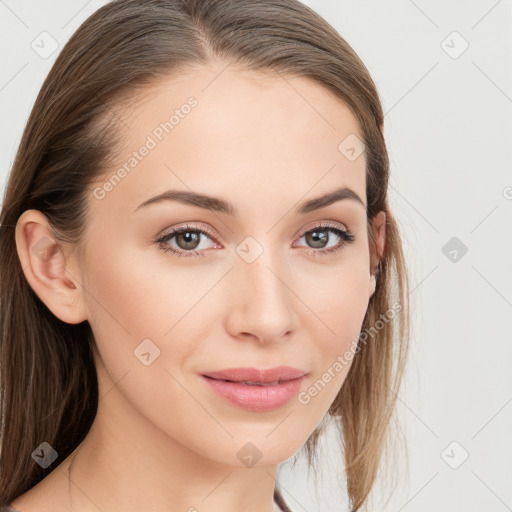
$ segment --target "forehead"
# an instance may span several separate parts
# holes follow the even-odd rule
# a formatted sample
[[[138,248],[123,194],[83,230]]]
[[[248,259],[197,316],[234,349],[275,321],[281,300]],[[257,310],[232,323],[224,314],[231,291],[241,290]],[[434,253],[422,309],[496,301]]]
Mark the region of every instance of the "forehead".
[[[171,189],[191,190],[218,196],[228,196],[251,202],[273,201],[295,203],[301,198],[313,197],[341,186],[351,187],[366,201],[364,153],[354,160],[348,159],[340,148],[348,137],[363,138],[357,121],[349,108],[329,90],[309,78],[287,76],[276,73],[238,69],[220,65],[193,69],[159,80],[146,87],[134,101],[124,105],[118,112],[120,119],[121,145],[114,165],[104,177],[103,181],[134,157],[134,152],[139,155],[122,180],[108,196],[109,201],[121,201],[123,207],[134,208],[149,196]],[[150,147],[140,157],[142,146]]]

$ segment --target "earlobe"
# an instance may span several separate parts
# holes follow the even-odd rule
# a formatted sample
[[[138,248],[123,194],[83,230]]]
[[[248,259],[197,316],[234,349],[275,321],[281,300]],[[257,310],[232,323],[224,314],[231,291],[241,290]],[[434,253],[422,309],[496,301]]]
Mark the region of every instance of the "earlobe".
[[[22,269],[27,280],[32,289],[55,316],[66,323],[77,324],[87,319],[83,300],[82,289],[76,277],[69,272],[69,263],[62,245],[54,236],[45,215],[37,210],[27,210],[19,218],[16,226],[15,235],[16,246]]]

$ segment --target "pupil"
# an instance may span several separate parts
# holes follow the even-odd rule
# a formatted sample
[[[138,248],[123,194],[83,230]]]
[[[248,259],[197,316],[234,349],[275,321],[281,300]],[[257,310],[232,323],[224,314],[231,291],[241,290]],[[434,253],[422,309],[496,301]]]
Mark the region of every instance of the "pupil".
[[[325,231],[314,231],[310,233],[310,237],[312,240],[313,244],[320,242],[320,245],[314,247],[323,247],[327,241],[328,238]]]
[[[178,236],[178,238],[183,237],[185,241],[185,248],[189,248],[188,249],[197,247],[197,242],[194,246],[194,243],[199,241],[199,234],[197,233],[187,231],[182,233]],[[192,247],[188,246],[192,243]]]

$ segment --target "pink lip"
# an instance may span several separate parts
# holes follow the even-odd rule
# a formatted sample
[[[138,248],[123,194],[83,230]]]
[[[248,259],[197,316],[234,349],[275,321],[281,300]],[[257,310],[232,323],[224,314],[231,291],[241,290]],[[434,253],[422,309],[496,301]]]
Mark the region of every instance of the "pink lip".
[[[270,382],[295,379],[303,376],[308,372],[300,369],[287,366],[280,366],[271,369],[243,368],[230,368],[218,371],[205,372],[203,375],[219,380],[226,380],[238,382],[243,381],[266,382]]]
[[[211,372],[201,375],[202,379],[209,384],[215,392],[233,404],[243,408],[255,411],[268,411],[279,407],[290,401],[299,391],[303,380],[307,372],[294,368],[282,366],[267,370],[260,370],[253,368],[232,368],[220,371]],[[244,384],[244,381],[268,383],[279,381],[279,383],[265,386]]]

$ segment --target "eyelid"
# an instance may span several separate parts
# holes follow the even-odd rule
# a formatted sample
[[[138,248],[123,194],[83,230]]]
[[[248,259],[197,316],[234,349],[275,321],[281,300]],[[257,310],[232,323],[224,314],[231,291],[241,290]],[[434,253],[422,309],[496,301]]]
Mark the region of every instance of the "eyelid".
[[[343,223],[327,220],[329,221],[313,221],[300,231],[296,238],[301,238],[305,234],[310,231],[320,227],[327,228],[333,228],[338,229],[344,231],[348,231],[348,229]]]
[[[210,238],[215,239],[217,235],[213,231],[213,230],[205,225],[191,225],[190,221],[185,223],[174,226],[165,230],[157,236],[157,239],[161,239],[174,232],[188,229],[196,231],[201,231],[206,233]]]
[[[186,229],[201,231],[205,232],[211,239],[216,240],[217,236],[208,226],[200,224],[198,225],[192,225],[188,222],[176,225],[164,231],[157,236],[157,240],[163,238],[172,233]],[[304,228],[303,228],[294,236],[294,242],[301,238],[303,236],[308,232],[316,228],[323,227],[330,227],[346,231],[349,229],[343,224],[335,221],[328,221],[313,221]]]

